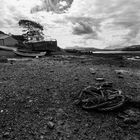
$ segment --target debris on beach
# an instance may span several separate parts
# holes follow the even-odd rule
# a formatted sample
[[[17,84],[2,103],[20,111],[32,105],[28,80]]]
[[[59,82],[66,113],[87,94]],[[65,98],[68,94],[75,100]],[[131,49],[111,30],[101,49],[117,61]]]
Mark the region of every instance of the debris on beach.
[[[115,70],[116,74],[122,74],[129,73],[129,71],[120,69],[121,70]]]
[[[121,74],[124,73],[120,70],[115,70],[116,74]]]
[[[78,96],[79,102],[77,102],[83,109],[88,110],[92,110],[105,111],[109,111],[114,110],[121,107],[125,102],[125,97],[120,90],[114,89],[112,88],[111,84],[107,84],[107,83],[103,85],[102,85],[99,87],[93,86],[89,86],[82,90],[80,93],[79,98]]]
[[[76,105],[80,107],[84,110],[89,111],[99,111],[103,113],[107,112],[116,111],[117,111],[116,122],[118,126],[123,127],[134,127],[137,129],[139,129],[140,119],[140,98],[137,98],[135,99],[128,96],[123,95],[121,90],[114,89],[113,87],[113,83],[109,82],[108,82],[95,86],[89,86],[83,89],[80,93],[77,100],[75,102]]]
[[[134,61],[140,61],[140,56],[135,56],[131,57],[126,57],[127,60]]]
[[[128,96],[128,98],[126,95],[127,101],[131,106],[136,108],[140,108],[140,96],[137,96],[133,98]]]
[[[117,114],[116,119],[117,123],[120,127],[135,126],[136,129],[139,129],[140,123],[140,96],[133,98],[132,97],[123,95],[121,90],[115,89],[113,87],[113,83],[111,82],[104,82],[106,83],[95,85],[97,86],[89,86],[83,89],[80,93],[78,97],[79,98],[75,100],[75,104],[83,109],[87,111],[99,111],[103,113],[106,112],[117,111]]]
[[[9,139],[10,137],[10,133],[9,132],[5,132],[2,137],[4,138],[2,139]]]
[[[47,124],[47,126],[50,128],[48,129],[53,129],[55,125],[53,122],[49,121]]]
[[[101,77],[97,78],[96,77],[96,81],[101,82],[105,81],[105,79]]]
[[[133,108],[129,108],[131,109],[128,109],[118,114],[117,117],[119,120],[117,120],[121,122],[119,123],[122,123],[126,125],[137,125],[140,121],[140,110]]]
[[[125,70],[115,70],[116,74],[117,74],[118,78],[124,78],[124,74],[129,72]]]
[[[96,74],[96,70],[92,68],[90,68],[90,73],[92,74]]]
[[[113,83],[111,82],[106,82],[102,84],[102,88],[112,88],[113,87]]]
[[[74,80],[77,81],[80,79],[77,77],[75,77]]]

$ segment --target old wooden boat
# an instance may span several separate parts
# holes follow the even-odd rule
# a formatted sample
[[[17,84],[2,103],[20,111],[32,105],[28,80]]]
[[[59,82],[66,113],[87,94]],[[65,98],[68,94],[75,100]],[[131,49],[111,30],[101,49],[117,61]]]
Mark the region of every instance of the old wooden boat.
[[[19,56],[28,57],[41,57],[46,55],[46,52],[38,52],[32,51],[20,50],[16,49],[18,50],[13,50],[14,53]]]

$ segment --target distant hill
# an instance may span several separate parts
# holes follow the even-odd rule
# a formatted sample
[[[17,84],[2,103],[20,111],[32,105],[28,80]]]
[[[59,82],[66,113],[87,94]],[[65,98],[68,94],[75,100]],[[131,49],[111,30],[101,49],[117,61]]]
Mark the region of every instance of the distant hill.
[[[101,49],[90,47],[83,47],[75,46],[73,47],[69,47],[65,49],[70,50],[74,50],[85,51],[89,52],[87,51],[97,51],[101,50]]]
[[[140,45],[132,45],[130,46],[125,46],[127,47],[123,46],[121,47],[115,46],[113,47],[109,46],[111,47],[107,47],[103,49],[94,48],[88,47],[81,47],[77,46],[65,48],[68,50],[75,50],[88,52],[93,51],[140,51]]]
[[[122,49],[126,46],[121,46],[115,45],[113,46],[109,46],[103,49],[108,50],[114,50],[118,49]]]
[[[134,45],[130,46],[120,49],[122,51],[140,51],[140,45]]]
[[[103,50],[108,51],[113,51],[111,50],[116,51],[140,51],[140,45],[130,45],[132,46],[127,46],[119,47],[115,46],[117,47],[107,47]]]

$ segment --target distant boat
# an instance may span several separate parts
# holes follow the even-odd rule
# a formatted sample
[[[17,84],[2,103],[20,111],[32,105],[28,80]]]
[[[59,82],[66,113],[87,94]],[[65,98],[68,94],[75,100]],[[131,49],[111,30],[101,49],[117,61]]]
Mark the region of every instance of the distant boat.
[[[14,53],[19,56],[28,57],[39,57],[47,55],[46,54],[46,52],[38,52],[25,50],[13,50]]]

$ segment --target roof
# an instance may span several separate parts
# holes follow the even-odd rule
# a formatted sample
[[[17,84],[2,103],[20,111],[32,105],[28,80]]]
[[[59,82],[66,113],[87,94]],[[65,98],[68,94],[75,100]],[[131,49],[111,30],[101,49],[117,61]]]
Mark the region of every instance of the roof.
[[[9,37],[11,36],[9,36],[4,34],[0,34],[0,39],[5,39]]]
[[[0,34],[6,34],[2,31],[0,31]]]

